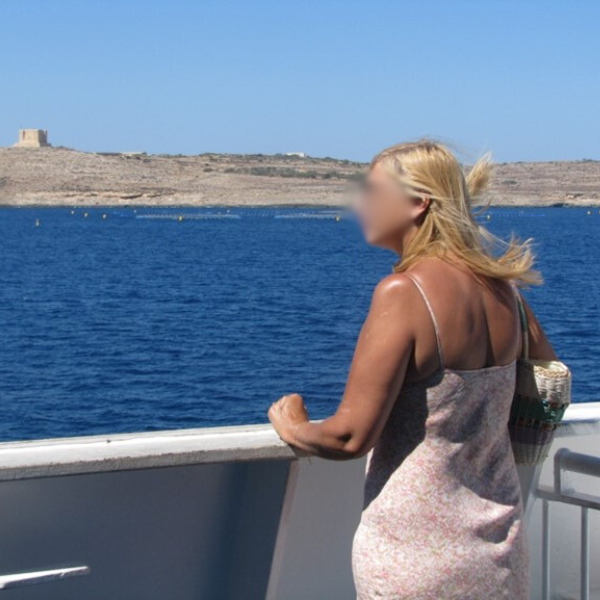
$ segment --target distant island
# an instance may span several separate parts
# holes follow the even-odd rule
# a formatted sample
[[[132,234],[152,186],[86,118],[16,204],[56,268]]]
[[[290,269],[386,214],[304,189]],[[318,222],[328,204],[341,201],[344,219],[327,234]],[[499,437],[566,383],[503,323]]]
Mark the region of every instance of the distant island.
[[[0,206],[250,206],[283,205],[341,206],[346,202],[349,185],[366,173],[368,164],[331,158],[318,158],[296,153],[268,155],[259,154],[245,155],[208,153],[197,155],[167,155],[138,152],[83,152],[61,147],[0,147]],[[492,204],[498,206],[549,206],[553,205],[600,206],[600,161],[584,159],[575,161],[496,163],[493,183],[490,193]]]

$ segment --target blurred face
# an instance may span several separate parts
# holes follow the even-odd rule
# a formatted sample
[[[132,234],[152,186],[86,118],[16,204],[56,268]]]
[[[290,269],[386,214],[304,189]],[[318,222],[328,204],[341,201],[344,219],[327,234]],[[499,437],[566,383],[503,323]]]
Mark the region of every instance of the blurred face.
[[[424,209],[422,200],[418,198],[413,198],[409,196],[398,181],[393,178],[380,164],[376,164],[369,172],[361,186],[361,190],[355,198],[352,207],[361,225],[366,241],[370,244],[400,252],[402,248],[402,243],[406,236],[415,226],[416,221]]]

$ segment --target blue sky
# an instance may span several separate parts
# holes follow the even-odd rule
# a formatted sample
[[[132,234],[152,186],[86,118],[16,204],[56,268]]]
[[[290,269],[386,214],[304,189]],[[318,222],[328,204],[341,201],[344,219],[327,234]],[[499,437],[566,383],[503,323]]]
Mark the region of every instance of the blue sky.
[[[19,128],[48,128],[51,143],[89,151],[138,151],[192,154],[215,152],[269,153],[303,151],[312,155],[365,160],[387,145],[425,135],[450,143],[468,159],[489,150],[497,161],[600,159],[600,2],[589,0],[449,0],[443,1],[267,0],[2,0],[0,7],[0,145],[13,145]]]

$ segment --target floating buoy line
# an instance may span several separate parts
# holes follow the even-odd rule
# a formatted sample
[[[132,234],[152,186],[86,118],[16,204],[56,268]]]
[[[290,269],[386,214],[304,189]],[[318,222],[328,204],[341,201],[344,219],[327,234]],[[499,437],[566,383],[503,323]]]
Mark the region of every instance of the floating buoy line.
[[[169,220],[175,220],[179,221],[188,220],[223,219],[241,219],[240,215],[234,214],[179,214],[157,213],[151,213],[149,214],[138,214],[134,215],[134,219],[146,219]]]
[[[235,220],[251,218],[298,219],[332,220],[339,222],[348,218],[344,212],[326,209],[322,210],[295,212],[287,212],[285,207],[278,208],[244,207],[242,213],[232,212],[228,209],[222,212],[181,212],[177,211],[161,212],[163,211],[142,212],[137,209],[115,209],[108,212],[103,212],[98,215],[102,220],[106,220],[110,216],[129,219],[154,220],[177,221],[177,222],[228,219]],[[76,207],[69,210],[70,214],[86,218],[94,218],[97,213],[94,209],[90,210],[85,210]]]

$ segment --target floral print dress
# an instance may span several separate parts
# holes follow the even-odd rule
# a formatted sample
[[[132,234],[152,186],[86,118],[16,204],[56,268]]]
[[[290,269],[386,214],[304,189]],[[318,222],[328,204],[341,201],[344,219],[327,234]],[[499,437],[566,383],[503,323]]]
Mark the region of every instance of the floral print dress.
[[[437,323],[429,302],[418,282],[413,279],[427,304],[436,330],[440,368],[425,380],[404,386],[377,444],[368,454],[362,516],[352,544],[352,567],[358,600],[527,600],[529,593],[529,550],[524,526],[522,495],[507,426],[515,384],[516,363],[471,370],[444,369]]]

